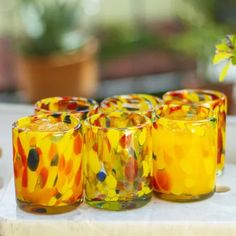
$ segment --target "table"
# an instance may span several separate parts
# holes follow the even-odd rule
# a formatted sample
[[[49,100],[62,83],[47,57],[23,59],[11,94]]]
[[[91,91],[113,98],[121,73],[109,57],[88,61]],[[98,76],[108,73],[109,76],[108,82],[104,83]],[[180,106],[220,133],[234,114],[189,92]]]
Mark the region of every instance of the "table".
[[[235,143],[236,137],[236,117],[228,117],[227,126],[227,163],[224,175],[218,178],[217,184],[229,186],[231,191],[223,193],[217,193],[212,197],[203,201],[191,203],[176,203],[168,202],[158,199],[154,196],[151,202],[143,208],[120,212],[114,212],[95,209],[88,206],[84,203],[74,211],[64,214],[47,216],[30,214],[22,211],[17,207],[15,202],[14,183],[12,175],[11,131],[11,123],[18,118],[32,113],[34,109],[30,106],[0,104],[0,146],[3,147],[3,156],[0,162],[0,177],[4,178],[4,186],[0,191],[0,236],[10,235],[15,236],[26,235],[41,236],[51,235],[64,236],[94,236],[119,235],[133,236],[146,235],[150,236],[154,235],[197,236],[205,235],[210,236],[236,235],[236,157],[236,147]]]

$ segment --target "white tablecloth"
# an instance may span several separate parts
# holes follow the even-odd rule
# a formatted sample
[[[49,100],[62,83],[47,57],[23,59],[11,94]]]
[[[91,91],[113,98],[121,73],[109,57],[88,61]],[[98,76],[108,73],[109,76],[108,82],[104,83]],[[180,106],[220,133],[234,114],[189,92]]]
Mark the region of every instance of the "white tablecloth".
[[[236,235],[236,129],[236,117],[229,117],[227,124],[227,164],[224,175],[218,178],[217,184],[229,186],[231,191],[223,193],[217,193],[212,197],[203,201],[191,203],[175,203],[163,201],[153,197],[152,202],[142,208],[138,209],[120,212],[113,212],[95,209],[88,206],[84,203],[75,210],[65,214],[45,216],[26,213],[21,210],[16,206],[12,172],[11,131],[11,125],[14,120],[21,116],[27,115],[32,113],[32,107],[17,105],[10,105],[0,104],[0,145],[3,149],[3,156],[0,162],[0,177],[4,178],[4,186],[0,191],[0,236],[10,235],[35,236],[57,235],[55,236],[78,236],[82,235],[107,236],[117,235],[134,236],[144,235],[153,236],[161,235],[166,236],[172,235],[179,236],[209,236]]]

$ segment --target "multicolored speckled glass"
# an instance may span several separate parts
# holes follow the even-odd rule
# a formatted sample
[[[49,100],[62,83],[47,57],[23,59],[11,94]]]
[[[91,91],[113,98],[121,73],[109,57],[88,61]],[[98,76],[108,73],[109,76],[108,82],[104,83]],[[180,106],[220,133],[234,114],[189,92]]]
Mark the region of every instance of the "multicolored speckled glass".
[[[159,115],[156,124],[156,128],[153,130],[155,139],[153,144],[155,155],[153,162],[153,187],[159,197],[168,200],[181,202],[199,200],[209,197],[214,193],[216,176],[217,135],[217,120],[213,117],[209,117],[209,109],[205,107],[188,105],[176,105],[170,104],[168,105],[164,105],[159,111]]]
[[[226,125],[227,103],[227,97],[222,93],[217,91],[205,90],[194,90],[186,89],[184,90],[180,90],[167,92],[163,97],[165,103],[190,103],[194,104],[203,105],[211,109],[211,115],[215,115],[218,120],[218,137],[217,166],[217,174],[220,175],[222,174],[224,167],[225,160],[226,138]]]
[[[39,101],[35,104],[35,113],[38,114],[60,114],[65,112],[67,113],[76,115],[79,118],[83,120],[87,118],[87,116],[93,115],[97,112],[98,104],[95,100],[79,97],[49,97],[51,98],[46,98]]]
[[[152,142],[151,133],[152,125],[150,119],[138,113],[116,111],[106,114],[98,114],[90,117],[84,122],[85,162],[85,192],[86,202],[93,207],[111,210],[119,210],[137,208],[146,204],[150,201],[152,194],[151,180],[152,170]]]
[[[128,95],[120,95],[107,98],[102,101],[99,110],[106,113],[118,110],[127,111],[138,112],[149,117],[150,119],[155,120],[155,113],[158,108],[163,104],[162,100],[157,97],[151,95],[143,94],[130,94]]]
[[[78,206],[82,200],[83,187],[81,150],[82,150],[83,141],[81,133],[81,125],[76,117],[69,115],[58,114],[56,115],[42,115],[25,117],[20,119],[13,124],[13,156],[15,183],[17,205],[24,210],[31,212],[48,214],[61,213],[71,210]]]

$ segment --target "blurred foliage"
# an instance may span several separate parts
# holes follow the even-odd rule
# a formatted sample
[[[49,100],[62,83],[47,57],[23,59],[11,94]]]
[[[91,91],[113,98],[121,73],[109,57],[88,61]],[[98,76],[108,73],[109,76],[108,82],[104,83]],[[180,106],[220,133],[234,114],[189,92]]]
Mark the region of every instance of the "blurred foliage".
[[[224,4],[217,0],[184,0],[196,13],[196,19],[186,18],[184,13],[179,16],[186,27],[184,31],[174,34],[170,37],[165,37],[157,32],[154,33],[144,25],[140,25],[135,17],[133,24],[110,26],[104,29],[102,28],[98,35],[101,40],[101,44],[100,59],[106,59],[126,55],[139,51],[148,49],[165,50],[171,50],[178,53],[187,54],[200,60],[204,63],[213,55],[214,49],[213,45],[229,31],[229,26],[220,23],[217,19],[217,14],[219,14],[219,4]],[[85,37],[79,26],[80,18],[79,1],[75,0],[56,0],[52,1],[40,0],[19,0],[19,6],[17,11],[22,23],[24,33],[20,35],[19,40],[21,51],[28,55],[48,55],[54,53],[77,49],[81,47],[85,41]],[[231,2],[236,0],[226,0]]]
[[[182,32],[174,33],[170,36],[166,37],[161,34],[162,33],[158,34],[158,31],[154,33],[147,28],[143,30],[126,27],[122,27],[116,26],[105,29],[102,35],[98,36],[101,40],[101,50],[100,55],[101,59],[106,59],[113,58],[118,56],[122,56],[139,51],[148,49],[169,51],[194,57],[205,62],[213,55],[214,51],[214,47],[213,47],[219,38],[221,38],[224,36],[228,29],[225,25],[221,25],[209,22],[203,26],[195,25],[185,21],[184,26]]]
[[[236,1],[234,0],[223,0],[225,1],[219,0],[206,0],[208,1],[202,0],[185,0],[187,4],[187,2],[192,4],[192,5],[197,11],[200,15],[204,16],[205,19],[213,22],[220,23],[225,23],[229,25],[235,26],[236,20],[235,11],[236,5]]]
[[[101,41],[101,45],[100,56],[101,60],[106,59],[122,56],[139,51],[152,48],[155,49],[166,48],[167,46],[166,42],[160,37],[145,29],[141,30],[139,27],[130,25],[113,25],[115,26],[110,26],[101,30],[98,35]]]
[[[189,18],[185,18],[184,13],[180,16],[182,20],[186,26],[187,30],[181,34],[177,35],[171,39],[170,46],[173,50],[179,53],[183,53],[195,57],[198,63],[198,70],[199,76],[203,77],[207,80],[207,67],[209,66],[210,62],[215,50],[214,45],[223,37],[232,30],[232,25],[226,24],[225,21],[221,21],[218,16],[224,14],[227,16],[227,8],[225,13],[221,13],[222,9],[219,8],[220,4],[225,4],[217,0],[185,0],[187,5],[189,3],[194,10],[196,15],[193,19]]]
[[[205,62],[206,63],[213,54],[214,52],[214,46],[213,46],[217,41],[218,40],[224,36],[227,31],[227,27],[223,25],[220,25],[208,22],[208,23],[203,26],[193,25],[189,25],[188,27],[189,29],[184,32],[173,37],[169,42],[170,48],[177,52],[186,54],[196,58]]]
[[[194,18],[188,17],[183,13],[184,9],[179,15],[179,19],[183,25],[183,30],[175,33],[168,37],[158,34],[158,29],[154,34],[146,27],[141,24],[139,28],[137,24],[133,26],[119,26],[109,27],[104,30],[102,34],[98,36],[101,38],[101,58],[104,59],[124,55],[138,51],[148,49],[165,50],[172,51],[175,53],[183,54],[191,56],[197,59],[202,64],[208,64],[210,59],[214,53],[214,44],[227,33],[231,29],[228,25],[220,22],[217,20],[217,16],[219,9],[219,0],[184,0],[189,7],[195,11],[195,15]]]
[[[62,52],[79,48],[83,45],[84,41],[84,37],[79,29],[78,25],[79,19],[78,12],[78,1],[55,0],[53,1],[24,0],[19,0],[19,4],[16,9],[16,15],[17,13],[22,24],[22,34],[16,39],[19,43],[21,51],[25,54],[29,55],[36,56],[48,55],[53,53]]]
[[[187,4],[191,4],[193,8],[197,11],[200,16],[200,17],[204,17],[206,21],[215,21],[216,17],[217,8],[217,4],[218,0],[185,0]]]

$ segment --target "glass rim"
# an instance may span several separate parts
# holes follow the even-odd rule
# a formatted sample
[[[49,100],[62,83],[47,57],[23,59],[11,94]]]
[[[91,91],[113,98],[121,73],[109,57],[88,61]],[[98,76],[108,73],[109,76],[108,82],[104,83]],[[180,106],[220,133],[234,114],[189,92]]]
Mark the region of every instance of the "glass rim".
[[[48,119],[48,117],[58,118],[51,114],[35,114],[37,115],[32,115],[21,117],[13,122],[11,128],[12,126],[12,130],[23,130],[23,132],[31,132],[48,133],[67,133],[72,131],[77,130],[82,126],[81,120],[76,117],[72,114],[59,114],[61,117],[61,115],[70,116],[74,122],[73,127],[69,128],[69,129],[64,131],[58,130],[59,131],[41,130],[34,130],[28,129],[24,130],[24,127],[19,127],[18,123],[26,121],[32,118],[40,119],[44,118]],[[26,124],[30,124],[32,122],[26,122]]]
[[[50,97],[44,98],[40,100],[37,101],[34,105],[34,110],[37,112],[41,111],[45,113],[46,114],[60,114],[69,113],[73,114],[80,113],[84,113],[88,112],[92,110],[95,110],[99,105],[96,100],[95,100],[91,98],[80,97],[74,96],[56,96],[54,97]],[[55,104],[61,100],[68,99],[68,101],[76,101],[74,102],[80,101],[84,101],[88,102],[88,105],[90,106],[92,106],[80,111],[75,110],[61,111],[55,111],[47,109],[41,108],[40,108],[39,104],[42,102],[49,100],[49,101],[52,99],[59,99],[53,104]]]
[[[196,124],[201,123],[212,122],[216,122],[217,120],[217,118],[213,116],[209,116],[205,118],[200,118],[195,120],[193,119],[183,119],[187,117],[187,115],[186,115],[179,117],[173,119],[173,118],[168,117],[168,114],[164,114],[158,113],[160,114],[156,114],[157,121],[159,119],[163,119],[169,121],[177,122],[188,123]],[[194,108],[198,107],[200,108],[202,107],[210,111],[211,110],[210,108],[203,105],[199,105],[185,104],[177,104],[173,103],[170,105],[175,105],[180,106],[180,107],[184,105],[189,106]],[[158,111],[162,110],[160,109],[162,108],[166,106],[167,106],[168,108],[169,104],[163,104]]]
[[[138,112],[132,112],[120,110],[116,110],[108,113],[101,113],[95,114],[89,117],[85,120],[84,119],[84,123],[86,126],[93,127],[99,130],[105,130],[103,131],[110,130],[115,130],[124,131],[133,130],[141,128],[143,128],[149,125],[151,126],[152,124],[151,120],[145,115]],[[135,126],[135,125],[120,128],[116,127],[110,127],[98,126],[91,123],[91,119],[93,119],[96,117],[104,116],[108,116],[113,113],[127,114],[131,115],[134,114],[144,118],[145,120],[144,122],[140,124]]]
[[[152,108],[145,110],[141,110],[139,109],[133,112],[139,112],[143,114],[143,113],[150,112],[154,112],[163,104],[163,100],[160,98],[159,97],[148,94],[138,93],[132,93],[130,94],[124,94],[116,95],[109,97],[106,98],[101,101],[100,106],[102,108],[106,108],[108,107],[104,105],[104,101],[105,102],[109,101],[109,99],[114,98],[132,98],[132,96],[136,96],[144,99],[144,96],[148,96],[152,97],[157,100],[158,103],[160,103],[159,107],[158,104],[154,107],[153,105]],[[124,109],[124,111],[130,112],[129,111]],[[109,106],[108,108],[110,108]],[[114,111],[116,111],[115,109]]]
[[[174,90],[166,92],[163,96],[163,101],[165,102],[163,103],[168,102],[175,104],[175,101],[170,101],[172,100],[165,101],[165,97],[167,96],[171,96],[172,93],[185,94],[187,93],[185,92],[201,93],[207,95],[213,95],[218,97],[209,101],[201,101],[193,102],[191,103],[204,104],[210,104],[215,103],[219,101],[226,100],[227,98],[225,94],[219,91],[206,89],[181,89],[179,90]],[[187,100],[186,98],[185,100]]]

